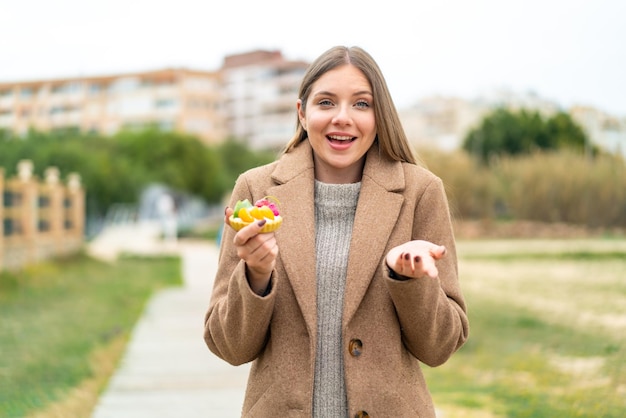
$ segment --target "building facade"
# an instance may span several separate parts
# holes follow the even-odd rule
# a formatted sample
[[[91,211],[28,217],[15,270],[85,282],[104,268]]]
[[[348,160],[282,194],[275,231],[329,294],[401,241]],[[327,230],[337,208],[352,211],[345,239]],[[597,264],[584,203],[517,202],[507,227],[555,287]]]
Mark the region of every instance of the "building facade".
[[[278,149],[283,147],[294,134],[296,125],[296,103],[300,84],[309,62],[288,60],[277,50],[256,50],[226,56],[220,69],[216,71],[197,71],[185,69],[168,69],[106,76],[18,82],[0,82],[0,130],[8,130],[24,136],[31,127],[43,131],[75,129],[80,131],[111,135],[120,130],[153,126],[163,130],[184,132],[197,136],[206,144],[218,143],[229,137],[244,141],[253,149]],[[455,97],[432,96],[419,99],[413,106],[398,110],[409,140],[418,148],[436,148],[446,151],[458,149],[468,131],[496,108],[503,107],[514,110],[523,108],[536,110],[547,116],[563,109],[556,103],[531,92],[521,94],[504,89],[495,89],[471,100]],[[626,119],[613,116],[591,107],[575,106],[567,111],[585,129],[592,143],[610,152],[626,156]]]
[[[0,83],[0,128],[24,135],[31,128],[41,131],[74,130],[110,135],[122,129],[128,129],[155,126],[163,130],[187,132],[196,135],[205,143],[219,142],[227,135],[223,109],[223,102],[220,76],[219,72],[196,71],[185,69],[166,69],[153,71],[105,76],[17,82],[11,83]]]
[[[285,145],[294,134],[296,125],[296,102],[298,98],[298,89],[303,76],[309,64],[302,61],[290,61],[285,59],[280,51],[269,51],[259,50],[241,54],[232,55],[225,57],[221,71],[224,84],[224,94],[227,99],[225,105],[227,117],[227,125],[232,136],[245,141],[253,148],[279,148]]]
[[[573,119],[583,127],[588,134],[592,143],[604,150],[614,154],[620,155],[626,159],[626,117],[621,118],[610,115],[593,107],[585,106],[573,106],[569,112]]]

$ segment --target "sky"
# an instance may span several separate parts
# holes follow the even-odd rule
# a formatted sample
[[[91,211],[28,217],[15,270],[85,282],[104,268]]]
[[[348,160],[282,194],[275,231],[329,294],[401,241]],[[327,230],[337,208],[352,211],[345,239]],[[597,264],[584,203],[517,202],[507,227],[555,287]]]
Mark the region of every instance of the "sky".
[[[575,105],[588,105],[618,116],[626,116],[626,1],[622,0],[359,0],[274,1],[244,0],[0,0],[0,82],[101,75],[175,67],[214,71],[219,69],[225,56],[259,49],[280,50],[286,59],[311,61],[334,45],[361,46],[375,58],[383,72],[397,106],[406,107],[430,95],[455,96],[470,99],[497,89],[507,89],[517,93],[533,92],[566,108]]]

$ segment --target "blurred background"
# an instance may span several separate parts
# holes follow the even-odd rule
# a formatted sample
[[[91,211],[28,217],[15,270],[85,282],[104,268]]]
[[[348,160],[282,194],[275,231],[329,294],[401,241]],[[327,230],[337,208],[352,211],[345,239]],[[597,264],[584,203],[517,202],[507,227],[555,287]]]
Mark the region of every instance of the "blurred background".
[[[626,285],[623,274],[626,269],[626,47],[626,3],[617,0],[583,1],[387,1],[384,6],[352,2],[234,2],[60,1],[27,0],[0,4],[0,317],[0,416],[89,416],[115,370],[146,302],[157,289],[186,284],[180,263],[185,259],[182,242],[202,242],[217,251],[222,213],[235,179],[243,170],[274,160],[295,129],[297,88],[310,61],[333,45],[360,45],[375,58],[384,73],[407,134],[426,166],[445,181],[459,244],[461,275],[474,325],[471,340],[451,363],[429,374],[442,417],[575,416],[618,417],[626,408]],[[105,322],[96,308],[85,325],[71,323],[86,308],[61,296],[71,294],[106,312],[112,305],[129,307]],[[66,405],[87,382],[89,396],[76,410]],[[51,353],[35,349],[42,342],[51,350],[57,340],[58,365],[43,360]],[[44,329],[37,315],[46,305],[56,315]],[[93,365],[93,355],[103,351],[111,367],[101,370]],[[70,286],[72,276],[83,279],[75,289]]]

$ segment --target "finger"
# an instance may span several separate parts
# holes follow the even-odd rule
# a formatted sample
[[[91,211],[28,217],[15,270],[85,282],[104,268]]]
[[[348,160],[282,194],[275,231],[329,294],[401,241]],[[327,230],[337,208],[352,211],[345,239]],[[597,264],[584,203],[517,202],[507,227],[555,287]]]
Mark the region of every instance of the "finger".
[[[429,277],[434,279],[437,278],[438,274],[438,269],[437,269],[433,258],[425,258],[423,264],[423,271],[425,275]]]
[[[440,245],[430,250],[430,253],[435,260],[438,260],[444,257],[447,251],[446,247],[442,245]]]
[[[230,222],[229,220],[230,216],[234,213],[233,209],[227,206],[225,209],[225,221],[224,221],[226,225],[230,226]]]
[[[409,260],[411,271],[413,273],[415,273],[416,266],[415,262],[415,258],[408,254],[410,259]]]
[[[259,234],[251,239],[246,246],[250,248],[250,252],[245,260],[249,267],[258,271],[266,272],[271,271],[274,267],[278,252],[278,248],[273,234]]]
[[[399,261],[400,269],[399,273],[404,274],[406,270],[410,269],[410,255],[408,252],[406,253],[403,252],[400,257]]]
[[[235,236],[234,243],[237,245],[243,245],[250,239],[255,236],[259,234],[261,230],[267,221],[268,220],[264,219],[259,221],[251,223],[251,224],[246,226],[239,231]]]
[[[276,241],[272,234],[272,238],[268,239],[262,243],[262,245],[259,249],[260,256],[259,261],[264,262],[268,262],[273,263],[277,257],[278,251],[278,246],[276,245]],[[261,234],[264,235],[271,235],[269,234]]]
[[[421,261],[421,257],[419,255],[415,255],[412,259],[412,268],[413,274],[420,265]]]

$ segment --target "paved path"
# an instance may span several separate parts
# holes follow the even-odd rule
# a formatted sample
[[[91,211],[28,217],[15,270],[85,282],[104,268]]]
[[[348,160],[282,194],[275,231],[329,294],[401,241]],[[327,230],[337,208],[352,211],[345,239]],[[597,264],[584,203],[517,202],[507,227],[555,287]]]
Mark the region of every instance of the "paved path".
[[[184,284],[182,288],[167,289],[159,292],[149,302],[142,317],[136,326],[120,364],[94,411],[92,418],[180,418],[212,417],[219,418],[240,417],[248,366],[234,367],[213,355],[203,341],[203,319],[208,303],[217,261],[217,248],[211,244],[196,244],[181,242],[176,247],[182,255]]]

